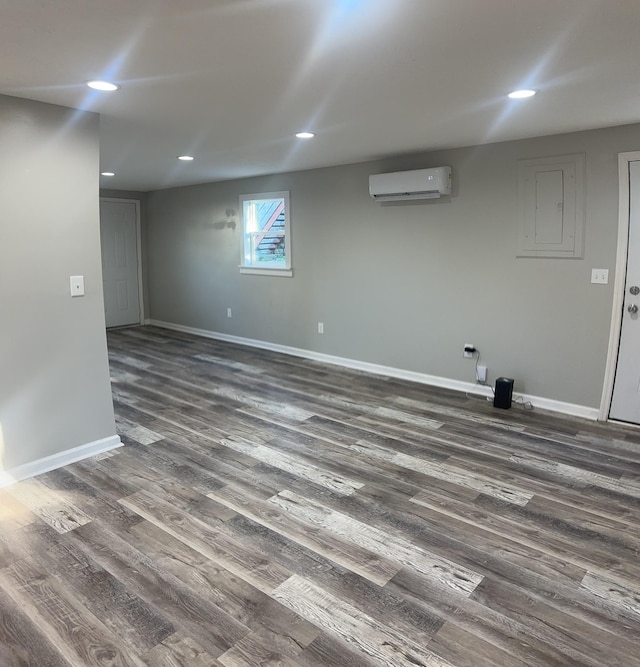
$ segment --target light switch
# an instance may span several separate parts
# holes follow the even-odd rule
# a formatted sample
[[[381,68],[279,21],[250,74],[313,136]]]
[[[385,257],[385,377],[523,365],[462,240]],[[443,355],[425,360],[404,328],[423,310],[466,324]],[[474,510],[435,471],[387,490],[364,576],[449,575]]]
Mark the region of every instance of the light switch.
[[[84,276],[70,276],[70,293],[72,297],[85,296],[84,281]]]
[[[609,269],[592,269],[591,279],[591,283],[600,284],[608,284],[608,277]]]

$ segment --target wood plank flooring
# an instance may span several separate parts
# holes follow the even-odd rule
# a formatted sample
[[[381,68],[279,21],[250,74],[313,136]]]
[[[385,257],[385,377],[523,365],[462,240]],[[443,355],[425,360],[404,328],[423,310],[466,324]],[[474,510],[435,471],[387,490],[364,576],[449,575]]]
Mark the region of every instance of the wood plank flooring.
[[[173,667],[326,666],[527,667],[640,665],[640,430],[565,418],[523,409],[497,410],[486,400],[273,353],[144,326],[108,333],[116,420],[125,447],[0,490],[0,663],[2,667],[126,666]]]

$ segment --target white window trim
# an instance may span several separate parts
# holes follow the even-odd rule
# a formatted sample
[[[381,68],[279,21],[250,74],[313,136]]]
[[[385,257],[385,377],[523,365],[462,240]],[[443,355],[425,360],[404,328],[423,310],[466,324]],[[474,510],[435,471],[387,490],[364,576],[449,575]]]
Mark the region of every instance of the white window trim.
[[[293,269],[277,269],[275,268],[271,269],[247,266],[245,265],[239,265],[239,269],[241,274],[247,274],[286,277],[293,277]]]
[[[291,227],[290,200],[289,191],[277,191],[275,192],[266,192],[240,195],[239,200],[239,207],[241,226],[241,252],[239,268],[241,274],[280,277],[293,277],[292,260]],[[285,264],[277,267],[261,266],[257,266],[245,264],[245,232],[244,209],[244,201],[259,200],[262,199],[284,199],[285,205],[285,233],[286,245]]]

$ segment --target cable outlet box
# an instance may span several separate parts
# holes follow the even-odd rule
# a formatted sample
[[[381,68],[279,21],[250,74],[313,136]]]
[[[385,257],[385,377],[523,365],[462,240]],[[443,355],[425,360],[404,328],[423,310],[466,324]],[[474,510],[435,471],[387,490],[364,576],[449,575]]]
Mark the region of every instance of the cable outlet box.
[[[487,376],[487,366],[481,365],[480,364],[477,368],[477,381],[482,383],[486,382]]]

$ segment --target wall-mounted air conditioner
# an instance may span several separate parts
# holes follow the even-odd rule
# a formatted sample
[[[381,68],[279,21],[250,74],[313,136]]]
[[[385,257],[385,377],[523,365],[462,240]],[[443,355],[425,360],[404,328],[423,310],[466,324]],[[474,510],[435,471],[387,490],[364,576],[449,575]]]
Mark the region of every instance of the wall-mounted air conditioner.
[[[378,201],[394,201],[435,198],[451,194],[451,168],[446,166],[433,168],[371,175],[369,177],[369,194]]]

